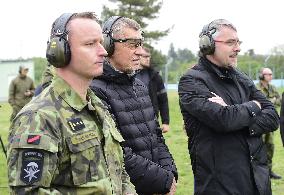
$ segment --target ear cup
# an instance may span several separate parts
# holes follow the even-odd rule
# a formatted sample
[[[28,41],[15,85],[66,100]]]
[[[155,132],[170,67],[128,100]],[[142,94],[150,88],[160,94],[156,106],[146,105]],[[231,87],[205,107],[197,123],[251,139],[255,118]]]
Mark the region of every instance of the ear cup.
[[[56,67],[57,68],[61,68],[69,64],[71,58],[71,54],[69,45],[67,41],[62,38],[58,37],[54,37],[48,42],[47,46],[46,57],[49,63]]]
[[[46,55],[47,61],[55,67],[60,68],[64,67],[69,64],[69,63],[71,59],[71,52],[67,37],[68,33],[66,30],[66,26],[71,17],[75,14],[73,13],[66,13],[57,18],[53,24],[51,36],[50,41],[48,41],[47,46]]]
[[[201,33],[200,32],[199,39],[199,47],[201,52],[204,56],[206,55],[210,55],[214,54],[215,50],[215,44],[214,40],[212,36],[216,31],[216,29],[215,27],[211,27],[212,22],[210,22],[210,23],[204,26]]]
[[[215,48],[215,43],[211,35],[209,34],[203,34],[202,36],[201,34],[199,41],[199,45],[200,51],[201,51],[203,55],[209,55],[214,54]]]
[[[259,80],[264,80],[263,69],[265,68],[261,68],[259,72]]]
[[[104,40],[103,45],[108,54],[108,56],[111,56],[113,54],[114,50],[114,43],[112,38],[110,34],[103,34]]]
[[[104,41],[103,45],[105,49],[108,53],[108,57],[110,57],[114,52],[115,47],[113,39],[112,34],[113,29],[112,28],[116,21],[123,17],[121,16],[113,16],[109,18],[103,25],[102,32],[103,30]]]

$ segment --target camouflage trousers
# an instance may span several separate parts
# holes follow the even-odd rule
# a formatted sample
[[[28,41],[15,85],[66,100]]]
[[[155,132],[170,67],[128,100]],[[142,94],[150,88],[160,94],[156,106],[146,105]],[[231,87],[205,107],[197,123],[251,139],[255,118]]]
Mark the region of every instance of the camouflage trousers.
[[[12,121],[16,116],[22,108],[22,107],[17,106],[13,106],[12,114],[11,114],[10,118],[10,122],[12,122]]]
[[[263,134],[262,139],[263,137],[263,141],[267,149],[267,155],[268,163],[267,161],[269,169],[272,170],[272,160],[274,153],[274,133],[272,132],[268,132],[270,133]]]

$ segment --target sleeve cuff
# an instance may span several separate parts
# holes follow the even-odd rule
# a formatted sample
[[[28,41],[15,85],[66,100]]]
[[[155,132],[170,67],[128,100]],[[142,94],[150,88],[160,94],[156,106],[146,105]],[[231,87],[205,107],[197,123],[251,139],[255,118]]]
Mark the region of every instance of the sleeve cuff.
[[[261,110],[255,102],[251,101],[250,101],[246,103],[245,104],[248,110],[250,115],[253,117],[257,116],[261,111]]]

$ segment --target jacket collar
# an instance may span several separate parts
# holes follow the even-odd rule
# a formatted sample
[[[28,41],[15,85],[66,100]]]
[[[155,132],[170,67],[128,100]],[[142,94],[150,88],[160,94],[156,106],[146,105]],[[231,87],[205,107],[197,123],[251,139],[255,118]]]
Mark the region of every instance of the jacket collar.
[[[87,90],[87,99],[88,101],[82,99],[79,95],[65,80],[60,77],[56,75],[55,75],[52,81],[51,87],[52,85],[54,89],[54,94],[56,99],[62,99],[72,108],[80,112],[81,112],[87,105],[89,110],[96,110],[98,109],[107,110],[107,108],[102,102],[89,87]]]
[[[207,70],[216,74],[221,78],[224,79],[222,78],[232,79],[232,77],[236,72],[237,71],[233,68],[228,69],[226,68],[219,67],[215,64],[210,61],[206,58],[204,57],[200,57],[199,62],[200,64],[204,66]]]
[[[97,78],[100,79],[101,79],[114,82],[117,83],[124,83],[124,84],[128,83],[132,83],[132,82],[134,79],[136,74],[135,73],[131,74],[129,74],[116,70],[109,62],[105,60],[103,66],[103,74]]]
[[[76,91],[64,80],[60,77],[56,75],[55,76],[52,84],[54,87],[55,95],[57,99],[60,97],[71,107],[76,110],[80,112],[84,107],[88,105],[88,103],[87,101],[82,99]],[[88,89],[87,94],[87,99],[91,100],[92,104],[96,103],[97,104],[101,106],[100,104],[101,102],[95,95],[92,91],[93,90]]]

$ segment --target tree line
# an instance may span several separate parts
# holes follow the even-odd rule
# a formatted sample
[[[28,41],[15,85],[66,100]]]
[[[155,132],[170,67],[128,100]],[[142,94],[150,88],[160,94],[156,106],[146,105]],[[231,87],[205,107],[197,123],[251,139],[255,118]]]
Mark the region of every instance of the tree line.
[[[147,28],[151,20],[158,18],[160,10],[163,4],[163,0],[109,0],[107,5],[103,5],[103,10],[100,17],[102,21],[106,21],[109,17],[117,15],[131,18],[137,21],[141,26],[144,32],[143,34],[145,39],[144,44],[151,49],[151,63],[154,68],[161,72],[163,79],[168,81],[168,83],[177,83],[179,79],[186,71],[189,68],[198,62],[198,55],[186,48],[182,49],[175,49],[173,42],[169,47],[167,55],[161,54],[163,53],[152,46],[159,41],[163,37],[167,36],[171,29],[170,26],[162,30],[148,30]],[[272,69],[274,74],[274,78],[279,79],[283,78],[284,66],[284,45],[279,45],[272,49],[269,55],[263,55],[255,54],[254,50],[250,49],[242,55],[239,55],[238,62],[238,68],[242,71],[247,74],[253,79],[257,79],[259,70],[262,67],[268,67]],[[44,58],[33,58],[35,66],[35,83],[37,84],[40,82],[42,73],[47,63]]]

